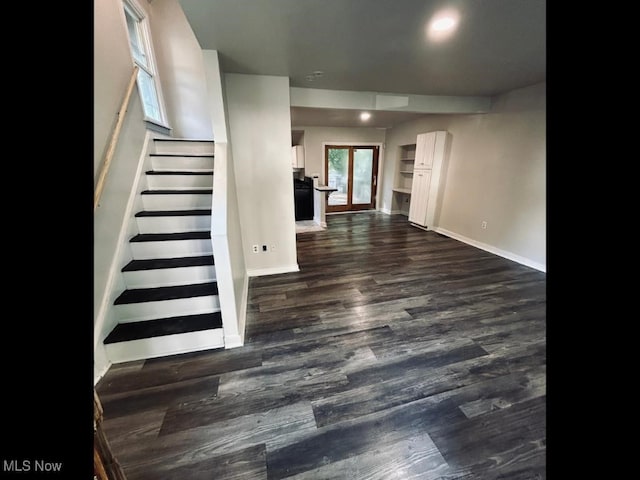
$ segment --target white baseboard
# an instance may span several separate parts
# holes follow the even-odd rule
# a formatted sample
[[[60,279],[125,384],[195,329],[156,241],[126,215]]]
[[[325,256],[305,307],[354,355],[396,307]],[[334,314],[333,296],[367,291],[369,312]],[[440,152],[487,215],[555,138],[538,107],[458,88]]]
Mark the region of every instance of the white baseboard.
[[[464,236],[448,230],[438,227],[437,227],[432,230],[444,235],[475,247],[489,252],[537,270],[546,273],[546,265],[516,254],[490,245]]]
[[[298,264],[294,264],[296,265],[277,267],[257,269],[248,269],[246,274],[250,277],[254,277],[261,276],[278,274],[296,272],[300,270]]]
[[[224,345],[225,349],[228,349],[235,348],[243,346],[244,343],[242,337],[239,335],[225,335],[224,340]]]

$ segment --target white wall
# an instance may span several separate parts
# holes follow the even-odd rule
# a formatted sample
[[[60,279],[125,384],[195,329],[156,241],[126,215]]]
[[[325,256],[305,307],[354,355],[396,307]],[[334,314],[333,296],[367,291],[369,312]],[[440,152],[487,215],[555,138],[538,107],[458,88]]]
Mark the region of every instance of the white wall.
[[[94,123],[94,179],[97,180],[100,165],[107,147],[110,136],[116,121],[116,116],[121,104],[133,70],[133,66],[126,32],[122,0],[94,0],[94,7]]]
[[[491,113],[475,115],[429,115],[397,126],[387,132],[387,159],[384,174],[382,209],[391,209],[393,177],[395,166],[394,153],[401,144],[414,143],[417,133],[447,129],[453,136],[440,218],[438,227],[463,238],[511,255],[546,268],[546,82],[509,92],[493,99]],[[487,229],[481,229],[481,221],[487,221]]]
[[[247,268],[250,275],[278,273],[297,270],[294,204],[291,162],[291,127],[289,93],[289,79],[285,77],[236,74],[225,74],[225,83],[230,137],[232,148],[244,250]],[[251,248],[253,244],[268,245],[269,252],[252,253]]]
[[[323,147],[323,142],[342,142],[385,143],[385,130],[373,128],[355,128],[333,127],[297,127],[296,125],[295,130],[304,130],[304,135],[303,139],[305,151],[305,167],[304,172],[307,177],[317,173],[321,184],[326,184],[323,163],[324,150]],[[379,169],[382,165],[383,159],[379,157]]]
[[[212,139],[212,128],[209,111],[206,104],[203,100],[206,96],[206,87],[204,67],[201,48],[177,0],[155,0],[151,3],[150,14],[150,21],[155,52],[169,124],[172,129],[172,136],[181,138],[204,139]]]
[[[142,108],[137,90],[134,88],[124,120],[119,141],[109,171],[99,206],[94,213],[94,313],[95,349],[94,370],[96,375],[103,374],[108,364],[102,343],[103,331],[109,327],[109,315],[101,307],[110,294],[107,290],[114,257],[118,249],[118,236],[124,221],[124,215],[138,165],[139,156],[144,146],[146,133]],[[97,0],[94,5],[94,182],[98,178],[103,159],[116,119],[116,115],[121,103],[133,69],[125,28],[122,2],[118,0]],[[123,287],[114,280],[115,288]]]

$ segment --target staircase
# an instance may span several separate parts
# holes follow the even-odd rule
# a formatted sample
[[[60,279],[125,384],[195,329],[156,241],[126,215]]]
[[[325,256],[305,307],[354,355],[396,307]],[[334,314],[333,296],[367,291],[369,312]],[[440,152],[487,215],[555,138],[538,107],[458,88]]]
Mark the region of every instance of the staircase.
[[[151,169],[145,173],[147,189],[141,192],[142,210],[134,215],[139,233],[129,240],[133,260],[121,269],[126,289],[114,300],[114,309],[118,323],[104,341],[108,356],[114,363],[219,347],[224,347],[223,333],[210,231],[214,156],[214,141],[170,139],[155,139],[150,159]]]

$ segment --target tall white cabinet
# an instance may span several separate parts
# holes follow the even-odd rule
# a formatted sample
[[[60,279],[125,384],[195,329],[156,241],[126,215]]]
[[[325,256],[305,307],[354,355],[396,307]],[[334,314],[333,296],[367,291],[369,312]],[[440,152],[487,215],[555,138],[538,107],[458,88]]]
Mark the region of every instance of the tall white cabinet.
[[[447,131],[436,131],[417,135],[416,149],[411,190],[408,221],[418,226],[428,228],[435,228],[441,204],[448,156],[450,148],[451,136]]]

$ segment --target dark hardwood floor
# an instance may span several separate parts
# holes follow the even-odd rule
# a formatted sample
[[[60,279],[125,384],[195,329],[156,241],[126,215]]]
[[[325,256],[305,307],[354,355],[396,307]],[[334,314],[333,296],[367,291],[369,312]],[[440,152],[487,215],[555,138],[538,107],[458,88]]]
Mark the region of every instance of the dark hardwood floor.
[[[546,274],[437,234],[409,226],[405,217],[371,213],[328,216],[328,230],[297,235],[300,272],[250,279],[245,346],[237,349],[209,351],[114,365],[96,387],[104,406],[104,429],[129,479],[432,479],[546,479]]]

